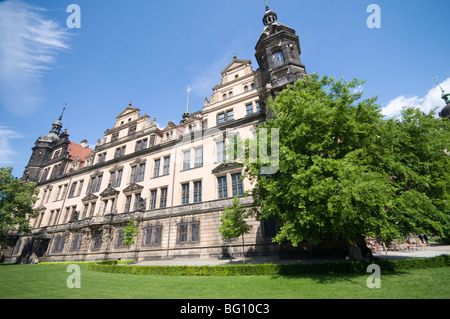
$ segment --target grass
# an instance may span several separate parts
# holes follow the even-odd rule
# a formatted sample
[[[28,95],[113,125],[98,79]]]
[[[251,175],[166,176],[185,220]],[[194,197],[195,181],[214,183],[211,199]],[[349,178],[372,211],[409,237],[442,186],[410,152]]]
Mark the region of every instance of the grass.
[[[198,277],[180,276],[134,275],[95,272],[88,270],[86,264],[80,264],[81,274],[81,288],[68,288],[66,282],[71,273],[67,273],[68,264],[42,265],[0,265],[0,298],[5,299],[192,299],[353,299],[450,299],[450,267],[410,270],[401,273],[389,274],[381,274],[381,289],[368,289],[366,282],[368,275],[319,275],[297,276],[238,276],[226,277],[218,276]]]

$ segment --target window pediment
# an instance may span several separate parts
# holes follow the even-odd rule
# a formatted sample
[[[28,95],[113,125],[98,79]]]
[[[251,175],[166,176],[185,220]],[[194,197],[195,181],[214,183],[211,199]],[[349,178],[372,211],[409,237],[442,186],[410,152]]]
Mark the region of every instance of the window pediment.
[[[133,183],[132,183],[123,190],[124,195],[125,194],[129,194],[134,193],[141,191],[144,187],[140,185]]]

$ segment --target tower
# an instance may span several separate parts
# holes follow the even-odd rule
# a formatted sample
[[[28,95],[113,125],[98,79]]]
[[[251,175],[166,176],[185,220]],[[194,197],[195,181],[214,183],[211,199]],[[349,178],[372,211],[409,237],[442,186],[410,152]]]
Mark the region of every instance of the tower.
[[[67,159],[67,155],[70,142],[68,138],[67,130],[61,132],[62,126],[62,118],[65,108],[65,106],[60,116],[52,125],[48,134],[41,136],[36,140],[35,145],[32,149],[32,154],[26,167],[22,178],[24,181],[39,182],[39,180],[48,178],[50,174],[54,177],[59,176],[65,170],[65,159]],[[51,173],[47,170],[42,171],[43,167],[47,166],[52,163],[56,164],[53,168]]]
[[[442,94],[441,98],[445,101],[446,105],[439,113],[439,116],[443,118],[450,118],[450,93],[448,93],[439,85],[442,92]],[[437,80],[436,81],[437,83]]]
[[[262,85],[262,89],[260,93],[260,101],[264,106],[267,97],[274,97],[285,88],[287,84],[292,83],[302,77],[306,74],[305,67],[301,62],[300,57],[301,51],[299,39],[294,30],[279,22],[276,13],[270,9],[266,1],[266,11],[263,20],[264,28],[255,48],[256,51],[255,56],[260,68]]]

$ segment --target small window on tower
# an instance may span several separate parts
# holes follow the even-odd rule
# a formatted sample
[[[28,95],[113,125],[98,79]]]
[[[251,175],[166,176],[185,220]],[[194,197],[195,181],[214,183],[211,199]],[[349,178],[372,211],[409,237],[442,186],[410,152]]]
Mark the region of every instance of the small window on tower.
[[[280,50],[275,52],[274,52],[272,57],[274,65],[274,67],[280,66],[281,65],[285,63],[283,52]]]

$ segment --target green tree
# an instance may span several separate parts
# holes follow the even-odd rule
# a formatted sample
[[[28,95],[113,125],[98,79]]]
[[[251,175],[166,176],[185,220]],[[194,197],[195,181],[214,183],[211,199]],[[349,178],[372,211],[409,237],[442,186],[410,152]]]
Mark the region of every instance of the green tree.
[[[0,168],[0,246],[5,247],[9,246],[8,233],[11,232],[22,233],[26,234],[30,232],[31,228],[28,220],[37,216],[37,211],[32,208],[38,198],[32,195],[37,195],[36,184],[23,182],[23,181],[12,176],[12,167],[8,167],[6,168]]]
[[[247,224],[246,219],[250,214],[244,209],[240,203],[238,195],[233,198],[232,206],[225,207],[223,215],[221,217],[221,224],[219,227],[219,231],[225,240],[230,240],[230,260],[231,258],[231,239],[235,238],[242,237],[242,248],[244,257],[245,259],[245,251],[244,234],[248,234],[252,227],[253,226]]]
[[[126,247],[127,246],[126,263],[127,265],[128,259],[128,254],[131,244],[132,246],[135,242],[136,237],[138,233],[138,229],[135,225],[135,219],[131,219],[127,224],[127,226],[123,229],[123,233],[122,235],[123,239],[123,243]]]
[[[253,194],[259,217],[268,220],[276,220],[280,228],[273,241],[290,241],[294,246],[303,241],[316,244],[327,238],[357,241],[363,236],[379,235],[388,243],[394,238],[412,233],[426,232],[442,235],[448,234],[450,205],[450,158],[446,150],[450,149],[449,122],[436,117],[432,111],[427,115],[415,109],[404,109],[400,118],[384,119],[375,98],[361,100],[362,94],[357,88],[364,82],[355,79],[349,82],[326,77],[320,78],[315,74],[303,78],[279,94],[274,101],[269,99],[268,108],[273,115],[258,129],[279,130],[279,170],[273,174],[262,175],[259,170],[265,165],[259,160],[253,163],[247,159],[245,171],[255,185]],[[258,141],[250,140],[250,145]]]

